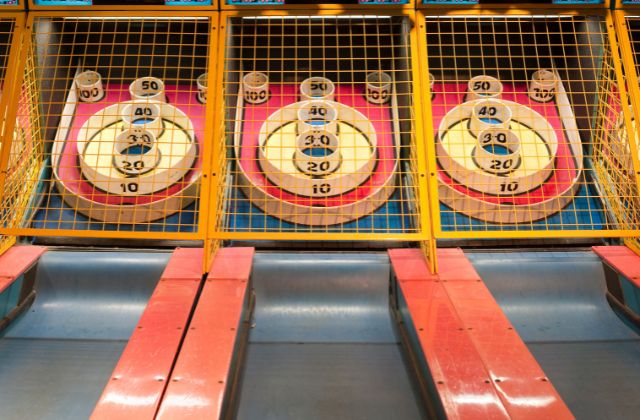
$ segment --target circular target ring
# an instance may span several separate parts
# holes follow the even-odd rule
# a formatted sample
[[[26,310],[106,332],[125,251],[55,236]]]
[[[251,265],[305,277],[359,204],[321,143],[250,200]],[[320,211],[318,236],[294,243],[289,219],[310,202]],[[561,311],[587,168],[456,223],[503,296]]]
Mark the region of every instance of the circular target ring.
[[[551,176],[558,151],[558,140],[554,129],[545,118],[532,109],[511,101],[499,100],[509,111],[511,118],[507,125],[500,123],[496,128],[507,129],[519,139],[518,152],[521,160],[513,171],[503,171],[504,161],[498,169],[499,159],[493,159],[488,168],[482,166],[475,157],[480,141],[469,128],[475,108],[486,100],[474,100],[457,106],[448,112],[440,123],[436,145],[438,161],[444,172],[456,182],[478,192],[497,196],[527,193],[537,188]],[[489,127],[481,126],[484,134]],[[490,170],[492,163],[494,171]],[[492,102],[498,102],[493,98]]]
[[[332,107],[337,110],[336,123],[339,128],[336,136],[338,143],[336,150],[340,157],[340,168],[329,173],[311,173],[296,165],[296,144],[298,137],[296,133],[297,126],[296,115],[299,109],[304,108],[311,101],[304,101],[288,105],[276,111],[267,118],[260,129],[258,141],[258,159],[261,170],[270,181],[284,190],[296,195],[306,197],[327,197],[338,196],[356,188],[365,182],[370,176],[376,164],[377,139],[374,126],[367,118],[354,108],[335,102],[331,102]]]
[[[189,119],[183,112],[169,104],[159,103],[159,111],[164,127],[161,135],[157,137],[145,155],[149,155],[146,162],[154,167],[149,171],[141,171],[137,174],[121,170],[115,160],[123,155],[119,151],[125,150],[123,140],[123,129],[130,131],[133,127],[122,119],[122,112],[131,102],[125,102],[107,107],[88,118],[79,131],[77,141],[77,150],[82,174],[94,187],[114,195],[127,196],[137,196],[157,193],[165,190],[184,177],[192,168],[197,156],[197,148],[193,128]],[[150,161],[157,155],[157,162]],[[129,166],[126,164],[121,162],[121,166]],[[130,146],[135,146],[136,139]]]
[[[157,147],[155,134],[140,127],[133,126],[126,128],[116,136],[113,155],[113,164],[118,170],[126,175],[132,175],[139,176],[151,171],[157,166],[160,160],[161,154]]]

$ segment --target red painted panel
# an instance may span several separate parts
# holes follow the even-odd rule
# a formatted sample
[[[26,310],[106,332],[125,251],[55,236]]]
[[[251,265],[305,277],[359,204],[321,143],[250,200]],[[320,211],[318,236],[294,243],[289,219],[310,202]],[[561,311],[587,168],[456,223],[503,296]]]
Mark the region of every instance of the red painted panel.
[[[153,419],[165,388],[192,309],[201,283],[202,249],[177,249],[172,256],[133,333],[92,415],[92,419]],[[173,275],[180,276],[176,278],[168,277]]]
[[[158,412],[158,419],[195,418],[218,419],[220,416],[230,375],[236,340],[246,298],[253,254],[253,248],[226,248],[218,251],[195,311],[164,397]],[[224,274],[227,278],[218,278]]]
[[[550,418],[573,418],[570,412],[516,332],[468,260],[460,250],[438,250],[439,266],[444,275],[430,276],[422,281],[412,277],[412,281],[400,281],[399,283],[418,333],[429,368],[436,381],[444,382],[439,385],[440,396],[448,416],[454,418],[479,417]],[[408,267],[412,269],[421,262],[427,266],[420,250],[402,250],[404,258],[399,262],[390,250],[392,263],[397,276],[399,271]]]
[[[602,258],[604,262],[611,266],[615,270],[631,281],[636,287],[640,287],[640,256],[639,256],[625,246],[596,246],[592,248],[594,252]]]
[[[8,287],[22,274],[34,264],[46,250],[46,247],[36,246],[28,246],[16,245],[7,250],[4,254],[0,255],[0,294]]]
[[[429,280],[436,280],[437,276],[430,273],[429,268],[419,250],[415,249],[408,249],[402,248],[400,249],[392,249],[388,250],[388,253],[397,278],[400,281],[405,281],[418,280],[422,281]]]
[[[555,419],[574,418],[537,362],[506,317],[483,282],[446,282],[442,283],[479,355],[483,361],[508,412],[513,418],[551,418]]]
[[[230,279],[243,280],[248,280],[250,276],[254,252],[254,248],[241,247],[236,248],[224,248],[219,250],[214,259],[210,268],[209,273],[207,278],[211,280],[217,279],[232,280]]]
[[[176,248],[173,253],[162,275],[163,278],[180,279],[202,279],[202,261],[204,253],[204,248]]]
[[[417,332],[419,341],[444,408],[447,417],[451,419],[484,419],[489,418],[498,419],[509,418],[499,396],[490,381],[490,377],[457,315],[440,282],[418,281],[405,281],[400,285]]]
[[[437,255],[439,266],[438,278],[442,281],[463,281],[480,282],[481,278],[477,273],[471,263],[464,255],[463,251],[458,248],[453,248],[451,249],[441,249],[437,251]]]

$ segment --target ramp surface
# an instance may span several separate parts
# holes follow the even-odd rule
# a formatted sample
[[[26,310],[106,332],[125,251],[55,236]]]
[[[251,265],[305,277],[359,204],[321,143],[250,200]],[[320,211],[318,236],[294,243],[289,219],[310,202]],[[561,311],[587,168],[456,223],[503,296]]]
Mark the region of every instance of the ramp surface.
[[[600,258],[590,251],[581,252],[513,252],[467,253],[475,268],[571,410],[579,419],[636,418],[640,406],[636,392],[640,387],[640,337],[617,316],[606,301],[604,273]]]
[[[136,252],[81,252],[49,251],[38,261],[35,285],[37,294],[34,304],[4,332],[0,339],[0,419],[83,419],[89,417],[170,256],[170,253]]]
[[[254,325],[250,335],[237,419],[391,419],[418,419],[422,416],[393,326],[389,311],[388,295],[390,264],[386,253],[356,254],[292,253],[258,253],[254,260],[253,283],[256,295]]]

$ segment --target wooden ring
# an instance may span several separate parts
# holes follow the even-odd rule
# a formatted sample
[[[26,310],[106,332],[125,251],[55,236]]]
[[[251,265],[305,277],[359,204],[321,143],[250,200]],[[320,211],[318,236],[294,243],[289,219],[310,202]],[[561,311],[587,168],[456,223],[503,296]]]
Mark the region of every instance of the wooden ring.
[[[103,99],[105,95],[101,76],[98,72],[92,71],[84,71],[84,72],[77,74],[74,80],[80,101],[90,103],[97,102]]]
[[[160,158],[151,171],[135,176],[125,174],[114,165],[114,157],[115,143],[123,131],[131,128],[131,124],[126,124],[120,116],[123,109],[134,102],[115,104],[105,108],[88,118],[80,129],[77,140],[78,155],[82,174],[94,187],[115,195],[132,196],[150,194],[165,190],[182,178],[191,170],[197,157],[197,146],[193,129],[193,125],[187,116],[177,108],[167,103],[159,103],[161,114],[171,117],[166,121],[167,128],[155,142]],[[141,127],[134,125],[137,130]]]
[[[303,81],[300,86],[300,98],[302,101],[309,100],[328,100],[333,101],[335,96],[335,85],[330,79],[323,77],[310,77]]]
[[[158,138],[162,135],[164,129],[164,125],[161,114],[160,102],[154,101],[134,100],[127,103],[122,107],[122,119],[125,127],[136,125],[151,133]]]
[[[164,83],[161,79],[154,77],[143,77],[135,80],[129,85],[129,90],[132,100],[157,101],[162,102],[166,102],[165,87]]]
[[[301,103],[297,102],[278,109],[265,120],[260,130],[258,140],[258,163],[264,174],[272,183],[293,194],[306,197],[323,197],[336,196],[355,189],[369,178],[376,164],[376,151],[377,137],[372,123],[365,116],[355,109],[337,102],[328,102],[337,111],[339,123],[342,127],[337,135],[338,145],[337,153],[340,158],[340,167],[334,172],[321,176],[311,175],[302,171],[295,163],[296,142],[299,137],[296,130],[296,118]]]
[[[465,97],[465,101],[469,101],[479,99],[499,99],[503,91],[503,85],[499,80],[494,77],[486,75],[480,75],[471,78],[467,84],[467,92]]]
[[[339,144],[337,136],[329,131],[319,130],[310,130],[300,134],[296,140],[296,149],[294,155],[295,164],[297,168],[308,175],[315,176],[327,175],[336,171],[340,165],[341,160],[338,148]]]
[[[558,76],[552,71],[545,69],[540,69],[532,74],[528,90],[528,94],[531,99],[538,102],[549,102],[555,97],[556,91],[556,87],[558,83]]]
[[[161,158],[161,154],[158,149],[156,139],[153,133],[136,126],[131,126],[118,134],[115,141],[113,155],[113,164],[118,170],[126,175],[139,176],[153,170],[158,164]],[[135,153],[132,149],[136,149]]]

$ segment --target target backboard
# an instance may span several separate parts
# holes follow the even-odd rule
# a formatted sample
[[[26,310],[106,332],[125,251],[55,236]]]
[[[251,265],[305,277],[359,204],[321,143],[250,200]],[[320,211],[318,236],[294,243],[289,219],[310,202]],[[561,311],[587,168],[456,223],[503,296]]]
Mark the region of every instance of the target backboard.
[[[621,70],[617,50],[611,45],[607,22],[612,18],[607,12],[596,12],[589,16],[525,14],[506,11],[502,16],[487,11],[465,16],[454,13],[443,15],[418,14],[430,81],[432,131],[429,135],[432,190],[437,235],[441,237],[522,237],[630,236],[638,233],[638,192],[635,145],[628,142],[627,126],[629,113],[624,86],[620,86]]]
[[[44,170],[21,175],[8,174],[2,206],[3,211],[16,208],[10,185],[24,185],[35,192],[21,207],[29,218],[5,227],[5,231],[23,234],[69,236],[176,239],[205,239],[203,208],[209,203],[200,196],[208,196],[209,134],[206,119],[208,108],[209,60],[215,62],[215,53],[209,55],[209,42],[216,37],[217,15],[203,12],[182,15],[157,13],[136,15],[112,12],[107,17],[97,17],[90,13],[35,13],[29,16],[30,34],[24,61],[25,71],[22,92],[17,94],[16,135],[9,160],[21,150],[27,150],[27,160],[47,164]]]
[[[212,169],[218,179],[211,206],[216,213],[210,230],[213,237],[242,239],[330,240],[362,240],[367,239],[428,240],[429,232],[424,144],[420,142],[421,123],[414,93],[420,76],[415,70],[415,29],[407,15],[367,16],[335,15],[328,11],[318,15],[254,16],[232,12],[222,13],[221,38],[225,59],[219,75],[224,93],[221,118],[216,125],[221,133],[215,137],[227,140],[213,155]]]

